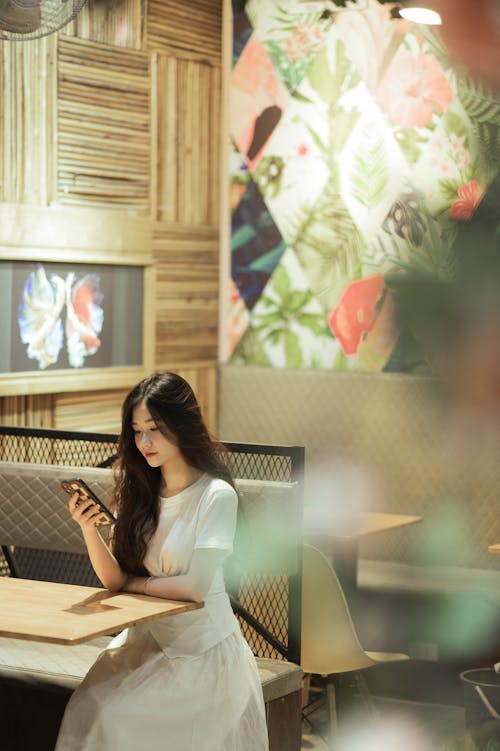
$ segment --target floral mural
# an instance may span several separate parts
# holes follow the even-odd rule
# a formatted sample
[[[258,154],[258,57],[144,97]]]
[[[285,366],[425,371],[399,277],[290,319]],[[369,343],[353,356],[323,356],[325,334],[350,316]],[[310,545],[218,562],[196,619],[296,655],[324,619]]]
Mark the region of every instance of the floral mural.
[[[395,274],[420,273],[438,281],[454,278],[454,243],[462,223],[470,221],[500,167],[500,103],[484,86],[452,68],[440,38],[430,29],[392,18],[386,5],[369,0],[365,9],[331,13],[298,0],[248,0],[234,9],[233,70],[230,78],[231,194],[231,273],[224,359],[233,364],[359,370],[369,372],[426,370],[425,358],[417,356],[395,323],[395,302],[387,281]]]

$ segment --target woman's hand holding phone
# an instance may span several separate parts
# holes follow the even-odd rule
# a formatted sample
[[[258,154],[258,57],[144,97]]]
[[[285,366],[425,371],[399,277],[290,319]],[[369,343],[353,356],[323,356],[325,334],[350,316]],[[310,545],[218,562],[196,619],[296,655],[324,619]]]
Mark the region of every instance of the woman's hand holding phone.
[[[80,526],[84,530],[94,528],[98,526],[112,524],[114,521],[114,516],[104,504],[93,492],[86,484],[83,480],[75,478],[70,480],[63,480],[60,485],[70,496],[68,507],[72,517]]]
[[[109,524],[109,521],[99,505],[90,498],[82,499],[79,493],[75,492],[71,496],[68,503],[68,507],[73,520],[79,524],[83,531],[105,524]]]

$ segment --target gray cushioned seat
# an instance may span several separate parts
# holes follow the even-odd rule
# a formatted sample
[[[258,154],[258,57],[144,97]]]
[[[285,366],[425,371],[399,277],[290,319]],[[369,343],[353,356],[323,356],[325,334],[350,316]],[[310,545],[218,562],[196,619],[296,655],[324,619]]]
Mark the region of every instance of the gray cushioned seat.
[[[67,692],[75,690],[99,654],[109,641],[109,637],[101,637],[83,644],[71,646],[7,638],[0,638],[0,671],[3,681],[34,686],[49,690]],[[266,703],[287,695],[300,689],[303,672],[299,666],[286,661],[279,661],[267,658],[256,658]]]

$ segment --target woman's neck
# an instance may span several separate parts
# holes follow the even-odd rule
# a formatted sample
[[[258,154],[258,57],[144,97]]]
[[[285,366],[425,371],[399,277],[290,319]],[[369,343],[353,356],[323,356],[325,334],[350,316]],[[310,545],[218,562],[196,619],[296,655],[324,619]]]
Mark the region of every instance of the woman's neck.
[[[173,467],[162,467],[162,481],[160,489],[160,493],[162,497],[167,497],[175,495],[188,487],[198,480],[204,472],[186,464]]]

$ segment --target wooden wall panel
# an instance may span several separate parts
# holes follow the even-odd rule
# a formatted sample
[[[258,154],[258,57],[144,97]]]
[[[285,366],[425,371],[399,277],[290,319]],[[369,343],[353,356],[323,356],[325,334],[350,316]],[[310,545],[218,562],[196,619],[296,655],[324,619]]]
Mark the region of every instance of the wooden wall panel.
[[[61,253],[76,262],[105,258],[115,263],[127,250],[132,218],[151,219],[156,276],[151,302],[150,330],[154,333],[154,369],[178,371],[192,384],[210,429],[215,431],[216,415],[221,147],[222,0],[89,0],[76,19],[59,33],[30,43],[0,43],[0,199],[11,220],[18,208],[27,221],[10,223],[17,231],[4,238],[0,256],[13,260],[30,248],[30,259],[42,262],[59,259]],[[34,390],[19,396],[0,395],[0,421],[9,424],[114,432],[119,429],[120,409],[127,385],[111,380],[86,386],[83,371],[81,390],[41,395]],[[133,244],[139,258],[145,253],[151,261],[151,224],[143,234],[134,229]],[[124,222],[116,228],[111,215]]]
[[[59,202],[134,210],[140,214],[150,214],[149,182],[150,176],[150,99],[149,56],[144,53],[105,46],[79,40],[61,37],[59,41],[58,70],[59,93],[58,102],[58,192]]]
[[[220,118],[221,72],[219,68],[191,60],[183,60],[171,56],[159,55],[157,61],[157,139],[158,167],[157,181],[158,189],[158,219],[163,222],[195,226],[218,226],[220,206]]]
[[[1,138],[0,200],[4,202],[46,205],[54,198],[55,187],[56,97],[56,36],[52,35],[29,43],[17,42],[0,42],[0,59],[2,86],[2,95],[0,104]]]
[[[54,428],[62,430],[75,430],[105,433],[118,433],[121,425],[121,407],[128,390],[115,390],[98,392],[84,392],[80,394],[62,394],[55,397],[54,402]],[[195,392],[207,424],[211,431],[215,431],[217,410],[216,397],[216,386],[217,370],[215,366],[200,368],[173,368],[177,372],[187,380]]]
[[[215,363],[217,359],[218,307],[218,232],[212,229],[182,228],[165,225],[158,225],[153,237],[153,251],[156,262],[156,342],[155,360],[157,369],[170,368],[173,364],[187,366],[197,364]]]
[[[74,21],[67,25],[62,31],[64,35],[76,37],[108,45],[140,50],[142,47],[143,27],[146,8],[146,0],[88,0]]]
[[[169,53],[179,58],[186,57],[192,60],[196,59],[207,60],[220,65],[221,60],[222,12],[222,3],[215,0],[193,0],[189,2],[174,0],[148,0],[146,20],[146,50],[151,51],[161,51]]]
[[[129,389],[122,390],[112,390],[62,394],[56,396],[54,402],[54,427],[61,430],[75,430],[95,432],[105,432],[116,433],[120,430],[121,414],[121,404]]]
[[[0,397],[0,424],[19,427],[25,426],[43,428],[54,428],[54,414],[53,403],[54,399],[52,395],[30,395],[24,396],[8,396]]]

